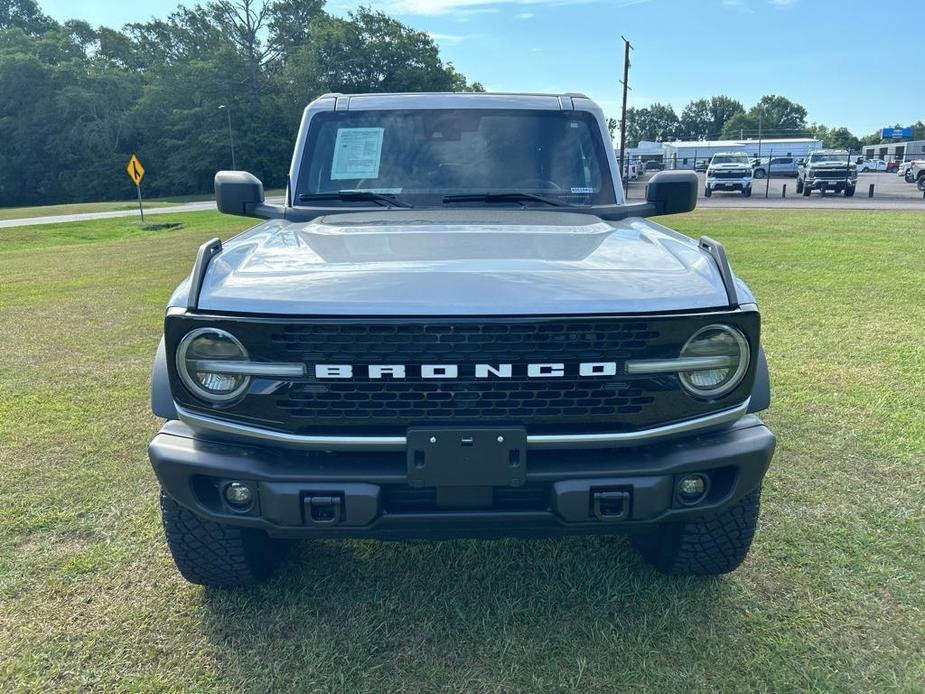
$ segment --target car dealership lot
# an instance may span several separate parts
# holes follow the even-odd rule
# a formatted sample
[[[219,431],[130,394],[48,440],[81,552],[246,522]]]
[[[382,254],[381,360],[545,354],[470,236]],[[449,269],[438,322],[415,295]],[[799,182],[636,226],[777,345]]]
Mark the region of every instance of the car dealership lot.
[[[808,198],[796,193],[796,179],[792,177],[773,177],[769,179],[754,179],[752,186],[753,192],[751,198],[744,198],[741,193],[716,191],[710,199],[704,197],[704,173],[696,173],[700,181],[698,207],[770,207],[793,208],[915,210],[925,211],[925,200],[921,191],[894,173],[875,173],[859,173],[856,194],[851,199],[830,192],[823,196],[815,191]],[[657,172],[648,172],[637,181],[630,182],[627,188],[627,199],[632,200],[643,200],[645,195],[645,183]],[[867,197],[870,184],[875,185],[874,198]],[[786,198],[782,197],[783,186],[786,186]],[[766,187],[769,194],[765,198]]]
[[[767,313],[763,334],[772,371],[773,403],[766,418],[779,434],[779,454],[768,476],[756,549],[740,570],[719,580],[669,579],[644,566],[623,539],[590,538],[402,543],[300,543],[286,569],[267,586],[229,593],[185,584],[171,565],[158,522],[157,489],[144,450],[157,425],[147,403],[151,353],[160,333],[164,303],[173,286],[189,272],[195,248],[211,236],[229,237],[252,222],[204,212],[158,218],[181,229],[143,231],[132,218],[0,230],[0,341],[5,347],[0,377],[0,519],[0,690],[121,690],[598,691],[616,687],[632,690],[918,690],[923,679],[925,536],[925,418],[923,414],[925,301],[920,259],[925,233],[917,213],[706,209],[670,219],[673,226],[692,236],[707,234],[721,240]]]

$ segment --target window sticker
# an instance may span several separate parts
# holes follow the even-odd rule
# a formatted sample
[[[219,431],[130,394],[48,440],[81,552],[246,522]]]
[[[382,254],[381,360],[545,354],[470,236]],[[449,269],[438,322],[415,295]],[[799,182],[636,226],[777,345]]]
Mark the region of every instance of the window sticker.
[[[570,192],[574,194],[591,194],[595,193],[594,188],[588,187],[571,187]]]
[[[369,128],[338,128],[331,168],[331,180],[351,180],[367,178],[378,178],[379,172],[384,129],[380,127]]]

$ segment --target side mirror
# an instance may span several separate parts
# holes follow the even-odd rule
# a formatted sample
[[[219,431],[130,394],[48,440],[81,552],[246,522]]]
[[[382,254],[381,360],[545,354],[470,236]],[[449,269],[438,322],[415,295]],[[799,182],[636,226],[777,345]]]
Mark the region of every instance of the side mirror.
[[[646,202],[656,207],[656,214],[662,215],[688,212],[695,209],[699,184],[699,180],[696,174],[690,171],[664,171],[658,173],[650,179],[646,188]]]
[[[238,171],[220,171],[215,176],[214,183],[216,202],[219,211],[226,214],[266,219],[284,217],[284,207],[264,204],[264,192],[262,182],[250,173]]]
[[[806,159],[799,159],[797,163],[798,163],[799,166],[805,166],[806,161],[804,160]]]

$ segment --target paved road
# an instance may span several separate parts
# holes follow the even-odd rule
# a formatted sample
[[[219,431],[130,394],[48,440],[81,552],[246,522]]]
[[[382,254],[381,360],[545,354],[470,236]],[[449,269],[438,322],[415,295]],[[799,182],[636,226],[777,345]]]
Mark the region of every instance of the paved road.
[[[0,220],[0,228],[62,223],[89,220],[138,216],[138,209],[128,210],[106,211],[16,219]],[[210,210],[216,209],[214,201],[205,201],[153,208],[145,210],[145,216],[163,214]]]

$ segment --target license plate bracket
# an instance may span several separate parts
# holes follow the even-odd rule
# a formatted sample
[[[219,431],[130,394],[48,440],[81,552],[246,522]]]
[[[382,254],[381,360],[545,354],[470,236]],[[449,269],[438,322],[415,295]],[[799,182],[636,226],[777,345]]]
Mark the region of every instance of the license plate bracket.
[[[414,487],[481,486],[522,486],[526,480],[526,459],[527,437],[525,427],[415,427],[407,430],[407,467],[409,483]]]

